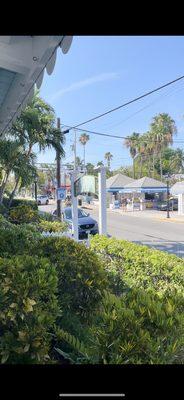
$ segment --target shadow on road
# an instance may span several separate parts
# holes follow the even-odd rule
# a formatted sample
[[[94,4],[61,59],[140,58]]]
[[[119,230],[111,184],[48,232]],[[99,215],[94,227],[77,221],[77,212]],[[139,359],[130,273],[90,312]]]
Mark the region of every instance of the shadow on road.
[[[158,250],[167,252],[171,254],[174,254],[181,258],[184,258],[184,242],[180,242],[164,241],[158,241],[160,242],[152,241],[133,241],[133,243],[145,245]]]

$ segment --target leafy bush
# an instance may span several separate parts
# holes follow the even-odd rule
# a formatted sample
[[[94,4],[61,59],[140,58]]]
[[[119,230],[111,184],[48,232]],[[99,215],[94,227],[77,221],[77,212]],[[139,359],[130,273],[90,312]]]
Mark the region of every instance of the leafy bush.
[[[178,312],[176,305],[172,298],[168,298],[163,303],[157,296],[136,289],[132,289],[119,298],[107,292],[106,292],[102,302],[102,310],[97,314],[92,327],[89,328],[85,342],[80,341],[68,333],[58,329],[58,339],[57,350],[63,357],[67,358],[73,363],[112,364],[161,364],[184,363],[184,356],[183,352],[184,340],[184,316]]]
[[[24,256],[12,257],[12,259],[0,259],[0,302],[1,306],[0,315],[0,347],[1,363],[46,363],[49,359],[49,354],[51,338],[51,332],[59,312],[56,294],[57,288],[57,274],[55,268],[50,263],[48,259],[28,256]]]
[[[11,227],[12,224],[7,220],[9,219],[7,219],[2,215],[0,213],[0,230],[2,228],[6,228]]]
[[[27,205],[31,207],[32,209],[37,210],[38,210],[38,206],[35,200],[19,199],[16,198],[12,200],[12,203],[10,208],[14,208],[21,205]],[[9,198],[4,196],[3,201],[4,206],[8,208],[9,206]]]
[[[37,222],[39,221],[39,217],[38,212],[28,205],[21,205],[14,208],[10,209],[9,216],[10,221],[14,223],[19,223],[17,224],[24,223]]]
[[[52,232],[63,232],[67,230],[67,224],[63,222],[55,221],[51,221],[41,220],[38,225],[37,227],[38,231],[43,232],[43,231],[47,231],[51,233]]]
[[[39,210],[39,214],[40,220],[46,221],[50,221],[50,222],[55,220],[55,217],[51,214],[47,212],[44,212]]]
[[[161,296],[167,293],[184,293],[184,261],[176,256],[172,255],[156,250],[149,249],[148,247],[134,244],[124,240],[96,236],[91,239],[91,247],[100,257],[104,264],[111,286],[111,288],[115,294],[121,294],[126,287],[131,287],[143,289],[154,293],[156,292]]]
[[[61,238],[50,238],[44,238],[39,241],[39,245],[37,244],[30,250],[32,254],[36,254],[42,257],[48,257],[52,264],[56,265],[59,280],[58,283],[58,294],[61,307],[65,310],[65,315],[68,311],[71,319],[71,311],[76,315],[89,317],[91,314],[99,304],[101,297],[101,293],[107,286],[107,282],[105,273],[96,255],[82,244],[79,244],[72,240],[65,237]]]
[[[8,215],[8,209],[2,204],[0,204],[0,215],[6,215],[4,216]]]
[[[5,221],[0,222],[0,252],[1,256],[10,257],[13,255],[19,255],[28,253],[31,254],[30,248],[37,244],[39,238],[41,238],[41,233],[37,232],[35,227],[30,224],[15,225],[5,220]]]
[[[98,317],[95,325],[91,332],[94,343],[92,347],[93,353],[93,362],[113,364],[137,364],[144,363],[155,364],[184,363],[183,349],[184,343],[184,320],[183,315],[178,312],[176,304],[173,298],[169,298],[163,302],[159,299],[157,295],[152,295],[136,289],[132,289],[122,297],[117,297],[113,295],[107,294],[103,302],[103,308],[102,312]]]

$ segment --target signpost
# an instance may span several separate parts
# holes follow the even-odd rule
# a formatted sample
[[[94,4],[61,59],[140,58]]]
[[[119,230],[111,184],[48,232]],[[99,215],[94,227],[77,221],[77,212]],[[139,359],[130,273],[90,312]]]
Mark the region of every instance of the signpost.
[[[77,178],[77,172],[75,169],[71,174],[71,188],[72,206],[72,222],[73,228],[74,240],[78,241],[78,212],[77,195],[77,190],[75,189]]]
[[[57,188],[57,200],[64,200],[66,197],[66,190],[67,189],[63,188],[59,187],[61,188]]]

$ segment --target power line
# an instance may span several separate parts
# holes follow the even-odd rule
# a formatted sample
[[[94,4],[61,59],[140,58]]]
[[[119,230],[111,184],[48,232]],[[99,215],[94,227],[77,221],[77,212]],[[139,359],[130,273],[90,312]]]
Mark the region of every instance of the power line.
[[[129,101],[121,105],[109,110],[108,111],[98,115],[97,116],[87,120],[72,127],[71,129],[75,129],[82,125],[86,124],[102,117],[129,105],[133,103],[154,93],[181,80],[184,78],[184,75],[183,75],[165,84],[154,89],[150,91]]]
[[[155,100],[147,104],[147,105],[136,111],[127,117],[120,121],[116,123],[109,125],[109,123],[106,123],[104,127],[104,124],[103,127],[113,128],[117,126],[121,125],[125,122],[141,112],[146,109],[155,104],[164,98],[177,93],[183,90],[184,90],[184,87],[179,87],[181,88],[176,87],[178,88],[175,88],[166,93],[165,93],[160,96]]]
[[[90,130],[78,128],[75,128],[78,131],[89,133],[101,136],[108,137],[116,138],[121,139],[127,139],[131,136],[121,136],[109,134],[98,132]],[[149,143],[154,143],[161,142],[158,140],[153,140],[145,139],[146,142],[148,140]],[[184,143],[184,140],[173,140],[173,143]],[[66,125],[63,124],[62,126],[70,129],[74,129],[72,126]],[[132,138],[133,140],[134,140],[134,138]],[[135,141],[136,139],[135,137]]]

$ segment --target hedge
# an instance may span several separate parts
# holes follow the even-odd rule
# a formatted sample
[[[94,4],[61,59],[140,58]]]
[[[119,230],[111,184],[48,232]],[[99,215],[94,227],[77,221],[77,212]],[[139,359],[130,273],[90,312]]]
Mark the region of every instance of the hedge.
[[[51,332],[54,326],[59,310],[56,293],[57,291],[57,273],[54,267],[50,263],[48,259],[28,256],[17,256],[10,259],[0,258],[0,302],[1,306],[0,315],[0,349],[1,363],[45,363],[49,361],[49,355],[51,339]]]
[[[14,255],[22,255],[26,253],[31,255],[30,247],[37,245],[39,237],[41,239],[41,233],[37,232],[36,227],[32,225],[27,224],[17,225],[12,224],[6,220],[0,219],[0,255],[4,257],[10,257]]]
[[[37,210],[38,210],[38,206],[35,200],[31,200],[23,199],[14,198],[12,201],[10,209],[11,208],[12,208],[22,205],[29,205],[32,209]],[[4,197],[3,200],[3,205],[8,208],[9,206],[9,199],[8,197]]]
[[[91,329],[91,343],[87,351],[88,355],[87,363],[120,364],[177,364],[184,363],[184,356],[183,352],[184,340],[184,315],[178,312],[176,299],[169,298],[164,302],[160,301],[158,296],[136,289],[132,289],[123,296],[118,297],[109,293],[104,297],[102,310],[97,317],[93,327]]]
[[[41,257],[48,257],[51,263],[56,266],[58,273],[58,294],[60,305],[66,312],[73,313],[83,318],[88,316],[95,311],[95,308],[99,306],[102,291],[107,288],[107,278],[102,266],[97,256],[90,250],[85,247],[85,245],[77,243],[73,240],[65,237],[61,238],[54,238],[50,237],[39,240],[39,244],[35,244],[30,250],[32,255],[35,254]]]
[[[23,204],[10,209],[9,214],[9,220],[13,223],[19,224],[24,223],[29,223],[38,222],[39,220],[39,216],[38,211],[34,209],[29,205]]]
[[[111,285],[111,288],[115,294],[121,294],[121,292],[127,288],[136,287],[153,293],[157,292],[158,295],[162,296],[168,293],[175,293],[183,295],[184,291],[184,260],[172,255],[156,250],[150,249],[146,246],[138,245],[132,243],[124,240],[118,240],[113,238],[101,237],[97,235],[91,239],[91,249],[99,255],[106,271]]]

